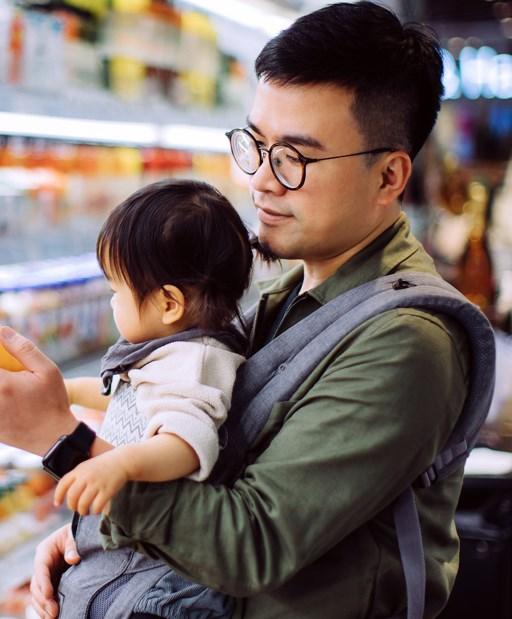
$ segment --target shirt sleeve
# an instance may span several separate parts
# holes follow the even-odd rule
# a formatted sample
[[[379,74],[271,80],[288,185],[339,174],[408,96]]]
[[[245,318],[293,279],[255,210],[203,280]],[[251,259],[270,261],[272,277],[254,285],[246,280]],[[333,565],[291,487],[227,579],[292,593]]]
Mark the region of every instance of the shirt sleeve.
[[[129,483],[113,500],[109,517],[102,522],[105,546],[111,548],[127,545],[162,558],[190,578],[241,598],[280,587],[303,567],[318,558],[380,512],[429,465],[448,436],[461,411],[467,390],[467,349],[458,345],[439,319],[413,310],[392,310],[372,321],[371,325],[350,335],[322,366],[313,370],[314,385],[301,399],[275,405],[264,433],[264,448],[232,488],[190,483],[186,480],[162,484]],[[133,510],[132,505],[144,505],[144,510]]]
[[[225,419],[230,406],[233,385],[238,367],[243,361],[243,357],[232,352],[210,338],[172,343],[157,350],[144,360],[143,365],[127,372],[135,391],[137,411],[149,419],[144,438],[160,433],[169,433],[177,435],[189,444],[197,454],[200,464],[200,468],[188,477],[196,482],[207,478],[218,457],[218,429]]]

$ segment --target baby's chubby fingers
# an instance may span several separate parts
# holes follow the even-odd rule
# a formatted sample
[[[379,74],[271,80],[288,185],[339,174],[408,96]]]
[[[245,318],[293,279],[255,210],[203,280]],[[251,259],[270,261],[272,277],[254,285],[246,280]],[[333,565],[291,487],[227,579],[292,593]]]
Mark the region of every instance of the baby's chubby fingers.
[[[96,514],[104,513],[107,514],[110,506],[110,501],[114,494],[104,491],[100,491],[97,495],[92,504],[90,510],[91,513]]]
[[[78,500],[75,510],[82,516],[90,514],[99,513],[99,512],[94,511],[93,506],[95,500],[98,494],[98,489],[95,487],[86,487],[81,494]]]
[[[71,486],[75,480],[73,473],[69,473],[61,478],[56,487],[54,494],[54,505],[59,506],[63,504],[66,494]]]
[[[78,511],[78,504],[81,496],[83,492],[86,487],[86,483],[82,480],[78,478],[73,477],[68,485],[65,490],[66,499],[66,503],[69,509],[73,511]]]

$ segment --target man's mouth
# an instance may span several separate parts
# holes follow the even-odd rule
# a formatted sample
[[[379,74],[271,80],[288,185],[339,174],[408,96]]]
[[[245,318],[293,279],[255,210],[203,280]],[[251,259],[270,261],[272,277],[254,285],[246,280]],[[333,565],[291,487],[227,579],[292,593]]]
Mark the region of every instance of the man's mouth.
[[[258,217],[259,221],[265,224],[277,224],[291,217],[291,215],[287,215],[273,209],[256,205]]]

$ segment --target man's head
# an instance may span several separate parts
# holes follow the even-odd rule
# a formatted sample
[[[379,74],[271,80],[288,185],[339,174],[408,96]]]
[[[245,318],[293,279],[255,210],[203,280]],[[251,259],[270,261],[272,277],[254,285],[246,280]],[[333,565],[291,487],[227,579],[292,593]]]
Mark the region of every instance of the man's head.
[[[386,144],[405,151],[413,160],[434,126],[443,92],[441,50],[433,32],[419,24],[402,24],[392,12],[381,6],[366,1],[355,3],[341,3],[330,5],[300,18],[266,45],[257,58],[255,66],[257,78],[281,85],[334,84],[354,94],[352,112],[369,150],[377,144]]]
[[[266,45],[255,63],[259,81],[253,106],[248,117],[246,141],[238,132],[234,134],[239,141],[231,146],[240,166],[251,176],[250,186],[260,223],[258,234],[261,243],[279,257],[303,259],[306,267],[305,284],[321,281],[375,238],[398,218],[400,211],[399,199],[410,175],[411,161],[431,130],[439,108],[442,67],[438,44],[432,36],[418,26],[403,27],[391,11],[368,2],[335,4],[302,17]],[[305,164],[304,176],[291,170],[292,165],[299,166],[312,159],[316,161]],[[292,146],[297,152],[281,148],[282,143]],[[361,151],[379,151],[368,156]]]

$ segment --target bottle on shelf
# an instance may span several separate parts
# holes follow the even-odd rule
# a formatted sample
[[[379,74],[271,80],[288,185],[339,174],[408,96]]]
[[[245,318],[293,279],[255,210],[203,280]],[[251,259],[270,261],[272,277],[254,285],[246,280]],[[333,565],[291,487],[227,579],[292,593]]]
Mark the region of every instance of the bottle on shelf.
[[[492,320],[494,319],[494,306],[496,294],[496,288],[493,270],[493,264],[489,246],[487,231],[489,194],[485,185],[478,181],[472,181],[468,187],[468,199],[463,208],[465,213],[469,216],[471,224],[469,235],[465,250],[462,255],[457,266],[457,272],[454,284],[468,299],[480,307],[485,314]]]

